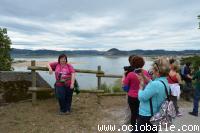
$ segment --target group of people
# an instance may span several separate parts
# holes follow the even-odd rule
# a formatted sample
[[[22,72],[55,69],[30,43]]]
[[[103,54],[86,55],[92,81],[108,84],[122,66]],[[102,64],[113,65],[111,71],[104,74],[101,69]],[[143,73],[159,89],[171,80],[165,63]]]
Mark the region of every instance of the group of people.
[[[148,125],[154,128],[150,121],[151,117],[156,113],[159,112],[160,108],[162,104],[166,98],[165,85],[167,88],[167,90],[170,94],[170,98],[173,102],[175,109],[177,118],[178,117],[183,115],[180,113],[177,101],[180,97],[181,90],[181,86],[183,86],[182,75],[179,74],[179,62],[174,59],[168,59],[163,57],[158,59],[153,62],[152,67],[150,71],[144,70],[143,67],[145,63],[143,57],[133,55],[129,57],[130,69],[125,70],[125,73],[122,79],[122,83],[124,91],[126,91],[128,96],[128,103],[130,108],[131,114],[131,124],[133,128],[132,132],[136,132],[134,128],[139,127],[142,125]],[[183,71],[185,78],[184,80],[186,85],[186,90],[190,90],[192,85],[191,84],[192,82],[188,79],[198,79],[196,87],[194,102],[194,110],[189,113],[198,117],[198,104],[200,97],[200,72],[197,72],[193,78],[192,78],[190,69],[187,63]],[[145,131],[136,131],[139,132],[147,132]],[[154,130],[152,132],[159,132]]]
[[[195,80],[196,80],[195,85],[195,89],[193,95],[194,96],[193,99],[193,108],[192,112],[189,112],[189,114],[194,116],[198,116],[198,112],[200,96],[200,66],[198,66],[198,70],[196,70],[196,73],[191,67],[191,62],[187,62],[181,69],[181,70],[180,74],[182,79],[185,83],[185,87],[183,87],[183,91],[185,92],[186,96],[186,100],[189,101],[190,101],[191,95],[192,89],[193,91],[193,86],[192,81]],[[193,72],[193,77],[192,75]]]
[[[142,69],[145,64],[143,57],[139,56],[132,55],[129,58],[130,67],[126,67],[124,75],[122,79],[122,83],[124,91],[126,91],[128,96],[128,104],[130,108],[131,114],[131,124],[134,132],[135,125],[139,126],[147,124],[148,125],[153,126],[150,121],[153,114],[157,113],[160,109],[161,105],[166,98],[166,90],[171,94],[170,97],[174,104],[177,116],[181,116],[177,102],[180,97],[181,89],[180,91],[180,86],[183,86],[182,78],[185,81],[186,91],[189,91],[192,87],[192,80],[197,80],[196,83],[194,99],[194,107],[192,112],[189,112],[190,115],[198,116],[198,105],[200,98],[200,71],[196,72],[196,73],[192,78],[190,67],[191,63],[187,63],[181,70],[181,74],[179,74],[179,63],[174,59],[168,59],[163,57],[158,59],[154,61],[150,70],[149,71]],[[48,69],[51,75],[55,70],[55,76],[56,80],[55,87],[55,93],[59,103],[60,109],[59,114],[61,115],[70,114],[75,78],[75,71],[72,65],[68,63],[67,57],[64,53],[58,57],[58,61],[47,64]],[[149,131],[152,132],[159,132],[157,131]],[[141,130],[137,132],[142,132]]]

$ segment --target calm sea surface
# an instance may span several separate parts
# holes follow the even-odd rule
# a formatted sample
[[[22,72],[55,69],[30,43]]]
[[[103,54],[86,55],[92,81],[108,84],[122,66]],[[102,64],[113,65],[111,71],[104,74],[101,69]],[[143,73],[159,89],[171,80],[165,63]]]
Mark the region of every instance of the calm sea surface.
[[[97,66],[100,65],[101,65],[102,70],[107,74],[118,74],[122,75],[123,73],[123,67],[128,65],[128,57],[114,57],[96,56],[87,56],[83,57],[72,57],[68,58],[68,59],[69,62],[73,62],[75,64],[71,64],[77,69],[82,69],[97,70]],[[93,74],[82,74],[78,73],[77,75],[77,79],[79,83],[81,89],[95,89],[97,86],[97,79],[95,75]],[[55,81],[54,75],[49,75],[48,72],[40,71],[39,72],[39,73],[52,87]],[[31,61],[29,60],[44,61],[57,61],[57,57],[45,58],[47,57],[43,58],[14,58],[14,60],[24,60]],[[144,68],[148,70],[150,68],[153,61],[153,60],[147,57],[145,59],[145,64]],[[106,78],[102,78],[102,82],[110,85],[114,85],[112,84],[118,79]],[[14,67],[15,71],[28,71],[26,67]]]

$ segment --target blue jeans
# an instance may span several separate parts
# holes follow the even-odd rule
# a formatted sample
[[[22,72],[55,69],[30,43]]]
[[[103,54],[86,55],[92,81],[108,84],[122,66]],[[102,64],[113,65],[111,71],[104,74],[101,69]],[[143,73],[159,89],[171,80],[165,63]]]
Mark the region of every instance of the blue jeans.
[[[56,96],[58,100],[60,108],[60,112],[65,112],[69,111],[70,113],[71,109],[72,97],[73,93],[73,89],[68,88],[70,87],[62,86],[56,86],[55,88]]]
[[[195,93],[194,97],[193,106],[193,111],[194,113],[198,113],[199,102],[200,98],[200,88],[196,88],[195,91],[194,95]]]

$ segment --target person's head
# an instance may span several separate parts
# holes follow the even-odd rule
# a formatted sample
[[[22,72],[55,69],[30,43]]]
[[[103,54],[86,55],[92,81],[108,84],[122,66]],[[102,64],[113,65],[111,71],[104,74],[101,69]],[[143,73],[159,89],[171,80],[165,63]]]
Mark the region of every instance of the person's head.
[[[172,58],[172,59],[169,60],[170,65],[170,69],[175,71],[178,72],[180,68],[180,65],[178,61]]]
[[[129,63],[130,64],[131,64],[132,58],[136,55],[130,55],[128,59]]]
[[[160,58],[155,61],[154,60],[153,67],[153,76],[158,77],[164,77],[168,76],[170,69],[169,64],[169,60],[165,59],[167,58],[161,57],[163,58]]]
[[[189,67],[191,66],[191,62],[186,62],[186,66]]]
[[[59,54],[58,61],[60,64],[66,64],[68,62],[67,57],[65,54],[61,54],[60,56]]]
[[[169,59],[169,61],[170,65],[174,63],[176,60],[173,58]]]
[[[143,58],[139,56],[134,56],[133,58],[132,56],[130,63],[131,67],[136,68],[134,69],[141,68],[144,66],[145,62]]]

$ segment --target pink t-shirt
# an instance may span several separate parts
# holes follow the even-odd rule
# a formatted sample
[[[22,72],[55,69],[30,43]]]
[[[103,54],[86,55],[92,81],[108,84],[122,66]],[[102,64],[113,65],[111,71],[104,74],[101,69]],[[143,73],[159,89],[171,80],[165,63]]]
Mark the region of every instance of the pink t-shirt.
[[[50,62],[50,67],[51,67],[54,72],[55,70],[55,75],[56,81],[64,80],[70,78],[71,78],[72,73],[75,73],[75,71],[71,64],[70,64],[67,63],[66,65],[62,66],[57,62],[52,62],[51,64]],[[71,84],[71,79],[69,80],[64,81],[66,82],[56,82],[56,86],[64,86],[66,84],[68,86],[72,85]]]
[[[140,82],[138,78],[137,73],[133,72],[132,72],[128,73],[128,74],[125,78],[123,82],[124,84],[124,86],[129,86],[128,96],[136,98],[138,97],[138,93],[140,86]],[[151,78],[150,76],[146,70],[145,70],[143,71],[145,76],[147,76],[150,80]]]

